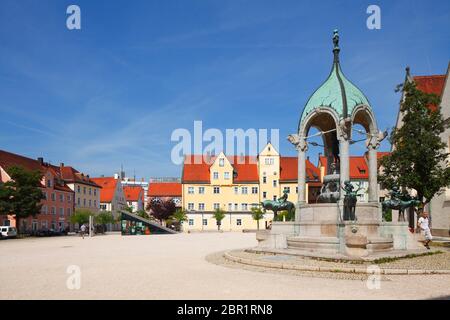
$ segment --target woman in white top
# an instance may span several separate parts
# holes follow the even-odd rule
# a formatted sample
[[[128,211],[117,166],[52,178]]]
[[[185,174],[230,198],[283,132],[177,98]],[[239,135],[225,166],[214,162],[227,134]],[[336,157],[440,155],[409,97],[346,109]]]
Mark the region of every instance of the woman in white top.
[[[432,239],[431,231],[429,227],[429,223],[428,214],[427,212],[423,212],[422,216],[419,219],[417,223],[418,226],[421,230],[425,238],[425,241],[424,246],[428,249],[430,249],[429,244],[429,243]]]

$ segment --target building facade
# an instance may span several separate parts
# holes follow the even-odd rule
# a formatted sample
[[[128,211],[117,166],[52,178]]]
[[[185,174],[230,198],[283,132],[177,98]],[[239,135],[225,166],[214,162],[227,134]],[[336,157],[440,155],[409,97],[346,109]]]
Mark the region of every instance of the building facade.
[[[156,200],[164,200],[162,201],[173,200],[178,209],[182,207],[182,185],[179,179],[170,178],[168,179],[151,179],[150,182],[147,197],[149,202]]]
[[[121,182],[117,175],[113,177],[108,177],[90,178],[94,183],[101,187],[100,192],[100,211],[110,211],[116,219],[120,217],[120,211],[126,207],[126,201],[125,196]]]
[[[252,207],[259,207],[261,202],[265,200],[277,200],[282,194],[285,189],[289,195],[288,200],[295,203],[297,199],[297,167],[298,163],[296,157],[282,157],[269,142],[257,157],[245,156],[226,156],[223,152],[216,156],[189,155],[185,157],[182,176],[182,207],[187,211],[188,221],[183,224],[183,231],[197,231],[218,230],[214,214],[215,210],[220,209],[226,212],[226,217],[221,223],[221,230],[228,231],[237,231],[247,229],[257,229],[257,223],[252,217],[251,211]],[[308,159],[305,164],[307,168],[309,192],[316,193],[320,188],[320,172]],[[273,213],[268,211],[260,222],[260,227],[265,228],[273,219]]]
[[[39,171],[43,174],[40,187],[45,198],[41,201],[41,212],[37,213],[35,217],[31,216],[27,218],[20,219],[20,226],[16,225],[16,219],[14,214],[6,216],[0,216],[0,222],[4,225],[9,225],[17,227],[22,232],[35,232],[41,230],[56,230],[54,231],[68,230],[70,226],[70,217],[74,211],[74,193],[63,180],[57,167],[51,165],[45,162],[43,158],[33,159],[5,151],[0,150],[0,166],[1,182],[6,182],[11,179],[7,172],[10,167],[14,166],[18,166],[31,171]]]
[[[79,172],[71,166],[65,166],[62,162],[58,169],[62,178],[70,189],[74,191],[75,197],[75,210],[79,209],[82,210],[88,210],[95,214],[95,213],[99,212],[100,206],[100,191],[101,187],[94,182],[89,176]]]
[[[448,124],[450,121],[450,86],[449,77],[450,63],[449,63],[446,74],[438,75],[415,76],[411,76],[408,67],[405,82],[409,81],[415,83],[418,89],[426,93],[433,93],[437,95],[441,98],[441,103],[440,105],[441,111]],[[430,215],[432,234],[439,236],[444,236],[448,237],[450,234],[450,187],[447,187],[441,194],[434,196],[425,209]],[[447,145],[447,152],[450,153],[450,128],[448,127],[441,135],[442,142]],[[396,126],[399,129],[403,124],[403,116],[399,108]],[[430,106],[431,109],[436,106]]]
[[[128,207],[130,207],[133,213],[144,210],[144,189],[139,186],[123,186],[123,190],[125,197],[126,202]]]

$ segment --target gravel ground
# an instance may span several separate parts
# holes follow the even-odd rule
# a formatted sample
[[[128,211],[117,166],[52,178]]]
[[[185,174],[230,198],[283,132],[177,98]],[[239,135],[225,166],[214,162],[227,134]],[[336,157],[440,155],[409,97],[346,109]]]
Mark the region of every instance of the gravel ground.
[[[118,235],[109,235],[83,239],[76,237],[36,238],[0,241],[1,260],[0,265],[0,299],[235,299],[239,300],[252,299],[260,300],[268,299],[416,299],[450,297],[450,275],[390,276],[381,280],[379,289],[368,289],[366,278],[348,278],[346,274],[339,275],[342,279],[330,278],[323,278],[324,274],[316,275],[304,273],[286,273],[255,269],[210,263],[214,258],[214,253],[256,246],[255,234],[229,233],[218,233],[136,236],[122,237]],[[66,284],[70,276],[67,272],[67,268],[72,265],[79,266],[81,273],[81,285],[79,289],[69,289]]]
[[[231,253],[235,256],[250,259],[255,259],[270,262],[283,262],[301,265],[310,266],[338,268],[343,267],[363,267],[373,265],[373,262],[367,262],[354,264],[349,262],[334,262],[290,255],[284,255],[262,254],[247,252],[243,250],[235,250]],[[377,264],[380,268],[393,269],[408,269],[431,270],[450,270],[450,252],[444,252],[431,255],[400,259],[394,261]]]

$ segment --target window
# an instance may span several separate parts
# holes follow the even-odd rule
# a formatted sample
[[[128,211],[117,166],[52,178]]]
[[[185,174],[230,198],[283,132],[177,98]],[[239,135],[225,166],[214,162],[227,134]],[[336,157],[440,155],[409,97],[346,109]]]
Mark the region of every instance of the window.
[[[267,192],[263,192],[263,199],[266,199],[267,197]]]
[[[207,219],[202,219],[202,222],[203,226],[207,226],[208,222],[207,223]]]
[[[194,219],[189,219],[189,220],[188,223],[189,221],[189,226],[194,226]]]
[[[241,205],[242,211],[247,211],[248,209],[248,204],[246,203],[242,203]]]
[[[194,194],[194,187],[188,187],[188,194]]]
[[[86,194],[86,187],[83,187],[83,194]]]
[[[220,192],[220,187],[214,187],[213,191],[214,189],[214,194],[219,194]]]
[[[290,187],[284,187],[284,192],[289,193],[290,193]]]
[[[97,202],[98,201],[94,200],[94,207],[97,207]]]
[[[214,203],[213,206],[214,210],[220,209],[220,204],[218,203]]]
[[[52,187],[52,181],[50,177],[47,177],[47,187],[50,188]]]
[[[228,211],[232,211],[232,203],[229,203],[228,206]]]
[[[265,164],[268,165],[273,165],[274,163],[274,158],[265,158]]]
[[[234,193],[235,195],[239,194],[239,188],[238,187],[234,187]]]
[[[224,172],[224,178],[225,180],[229,180],[230,178],[230,173],[228,172]]]
[[[273,180],[273,187],[277,187],[277,180]]]
[[[70,217],[71,213],[71,208],[67,208],[67,213]]]
[[[265,175],[263,178],[263,184],[266,184],[267,182],[267,178]]]
[[[243,225],[242,224],[242,219],[237,219],[236,221],[236,225],[239,226]]]
[[[205,188],[203,187],[199,187],[199,194],[204,194],[205,192]]]
[[[188,210],[194,210],[194,203],[188,203]]]
[[[273,197],[273,201],[276,201],[277,200],[277,196],[275,194]]]
[[[257,194],[258,192],[258,187],[252,187],[252,194]]]
[[[100,204],[100,210],[106,211],[107,207],[106,204]]]
[[[56,213],[56,208],[53,206],[51,209],[51,214],[55,215]]]
[[[92,203],[90,199],[89,202],[89,207],[91,207]]]
[[[80,186],[77,186],[77,192],[80,193],[81,191],[81,190]]]
[[[97,194],[97,189],[94,189],[94,196],[98,195]]]
[[[83,199],[83,206],[86,207],[86,199]]]
[[[59,213],[60,217],[64,217],[64,208],[60,208],[59,211]]]
[[[93,194],[92,193],[92,188],[89,188],[89,195]]]
[[[48,225],[47,226],[47,221],[42,221],[41,224],[41,228],[43,229],[47,229]]]
[[[48,198],[47,193],[45,192],[43,192],[44,199],[47,200]]]
[[[47,214],[47,210],[48,210],[46,205],[44,205],[43,207],[42,205],[41,211],[43,214]]]
[[[81,199],[79,198],[78,197],[77,202],[78,206],[82,205],[81,204]]]
[[[236,202],[234,205],[234,210],[237,211],[238,211],[238,205]]]
[[[32,230],[35,231],[36,231],[38,227],[36,226],[38,226],[38,222],[35,220],[33,220],[32,223]]]
[[[246,187],[242,187],[242,194],[248,194],[248,188]]]
[[[71,202],[71,195],[67,195],[67,198],[68,202]]]
[[[198,207],[199,209],[199,211],[204,211],[205,209],[205,204],[203,203],[199,203]]]
[[[219,176],[218,172],[213,172],[213,179],[218,179],[219,177]]]
[[[296,188],[296,192],[298,195],[298,185]]]
[[[51,199],[52,201],[56,201],[56,194],[54,193],[51,194]]]
[[[224,167],[224,160],[225,159],[221,158],[219,160],[219,165],[220,167]]]
[[[64,202],[64,195],[62,194],[59,195],[60,202]]]

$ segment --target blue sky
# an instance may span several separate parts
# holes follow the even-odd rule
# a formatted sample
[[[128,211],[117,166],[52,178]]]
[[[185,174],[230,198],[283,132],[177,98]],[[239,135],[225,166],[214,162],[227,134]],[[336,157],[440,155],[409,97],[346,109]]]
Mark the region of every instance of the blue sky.
[[[1,0],[0,5],[0,148],[35,158],[41,156],[55,164],[63,162],[92,175],[112,175],[123,164],[128,175],[148,178],[154,176],[180,176],[181,168],[171,163],[170,153],[175,144],[169,140],[175,128],[193,129],[194,120],[203,120],[203,128],[280,128],[280,153],[295,156],[294,149],[284,138],[295,131],[302,109],[309,96],[327,77],[332,63],[332,30],[337,27],[340,33],[341,63],[345,75],[365,93],[372,105],[381,129],[393,127],[400,97],[393,90],[404,78],[404,69],[408,64],[415,75],[445,73],[450,56],[450,2],[409,0],[399,1],[233,1],[189,0],[181,1],[63,0],[45,1]],[[66,9],[72,3],[81,7],[82,30],[70,32],[66,27]],[[366,9],[372,3],[381,7],[381,30],[369,30],[366,26]],[[363,154],[363,145],[351,147],[354,154]],[[321,151],[318,147],[308,150],[312,158]]]

